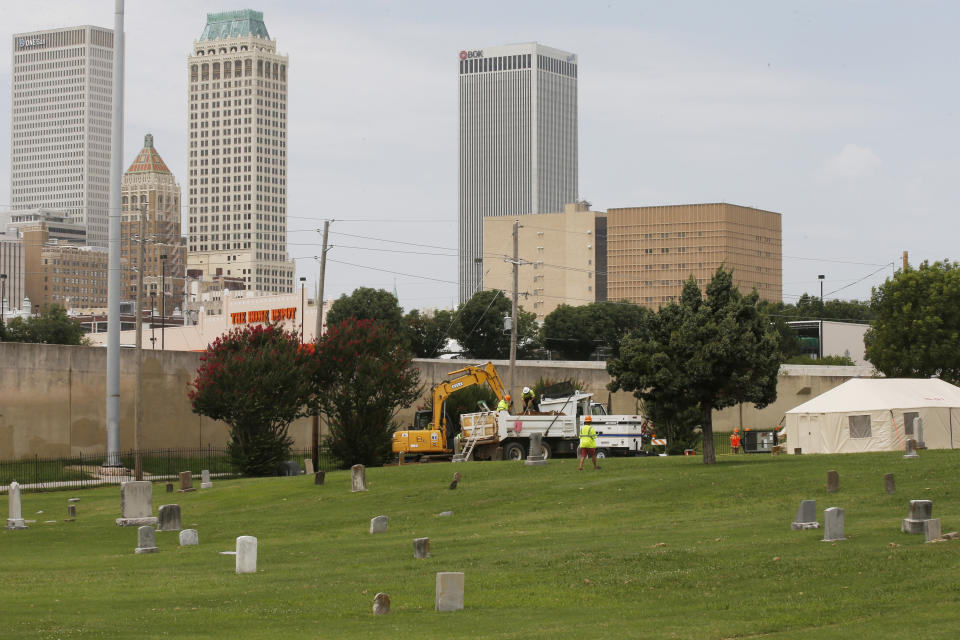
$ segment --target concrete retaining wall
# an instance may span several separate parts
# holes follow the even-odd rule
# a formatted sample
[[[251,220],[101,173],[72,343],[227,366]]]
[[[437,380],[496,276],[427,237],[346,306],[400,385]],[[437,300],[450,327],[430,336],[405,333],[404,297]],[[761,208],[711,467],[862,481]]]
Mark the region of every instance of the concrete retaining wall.
[[[106,348],[96,347],[0,343],[0,460],[34,456],[61,456],[104,451],[106,443]],[[200,363],[200,353],[145,350],[143,366],[144,383],[143,448],[168,448],[225,447],[229,432],[225,424],[193,414],[186,391]],[[806,367],[804,371],[781,374],[779,401],[764,410],[743,406],[743,425],[758,428],[775,426],[785,411],[857,375],[865,375],[863,368],[829,367]],[[516,387],[533,386],[540,378],[555,381],[571,378],[578,380],[603,403],[611,402],[611,413],[635,413],[638,407],[632,394],[621,392],[610,394],[606,389],[609,379],[603,362],[524,361],[516,366]],[[120,442],[122,450],[134,447],[135,350],[121,350]],[[471,360],[418,360],[414,362],[420,369],[425,388],[424,399],[397,414],[399,424],[410,424],[416,408],[425,404],[431,387]],[[739,406],[714,414],[714,430],[724,431],[740,425]],[[310,447],[311,418],[296,421],[289,429],[297,447]],[[509,385],[509,367],[506,361],[494,361],[505,383]]]

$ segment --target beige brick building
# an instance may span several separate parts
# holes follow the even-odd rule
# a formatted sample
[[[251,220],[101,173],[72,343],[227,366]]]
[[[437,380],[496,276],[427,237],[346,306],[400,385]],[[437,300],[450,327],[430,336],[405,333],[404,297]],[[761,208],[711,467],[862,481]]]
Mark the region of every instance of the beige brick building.
[[[779,302],[782,298],[782,251],[780,214],[753,208],[723,203],[620,208],[609,209],[607,213],[607,299],[612,300],[627,300],[655,309],[678,299],[685,281],[693,274],[702,290],[720,265],[733,270],[734,284],[745,294],[756,288],[761,299]]]
[[[560,304],[579,306],[606,299],[606,219],[603,213],[589,210],[589,203],[566,204],[564,212],[483,218],[483,289],[500,289],[510,294],[512,290],[513,222],[519,220],[518,255],[521,261],[518,277],[519,304],[524,310],[536,313],[539,322]]]
[[[44,311],[54,304],[69,310],[87,310],[107,307],[108,250],[100,247],[48,244],[44,244],[40,249],[40,273],[43,284],[42,294],[37,299],[31,298],[35,310]],[[25,241],[28,233],[24,233]]]
[[[174,177],[153,145],[153,135],[146,134],[144,146],[122,178],[121,185],[123,215],[121,225],[121,256],[126,265],[136,266],[139,261],[138,244],[141,212],[145,210],[144,233],[146,240],[144,244],[144,284],[145,306],[150,304],[150,294],[155,295],[155,306],[169,314],[176,308],[183,309],[184,280],[186,269],[185,249],[181,240],[181,190]],[[137,272],[128,268],[125,272],[123,296],[125,300],[136,300]],[[162,287],[164,295],[159,295]]]

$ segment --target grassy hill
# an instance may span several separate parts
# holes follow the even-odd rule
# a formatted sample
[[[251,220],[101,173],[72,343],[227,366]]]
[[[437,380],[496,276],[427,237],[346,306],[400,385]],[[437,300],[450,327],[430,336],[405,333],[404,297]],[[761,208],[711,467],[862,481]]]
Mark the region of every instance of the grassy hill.
[[[0,637],[202,638],[413,638],[721,638],[762,636],[780,638],[920,638],[955,637],[960,621],[960,541],[931,544],[898,531],[911,499],[931,499],[945,532],[960,529],[960,451],[926,451],[915,461],[896,453],[831,456],[724,456],[716,466],[705,467],[698,458],[607,459],[602,470],[577,472],[575,460],[553,460],[544,468],[505,462],[415,465],[367,470],[368,493],[351,493],[348,472],[329,473],[324,487],[307,477],[214,481],[214,489],[166,495],[163,484],[154,485],[154,505],[180,503],[184,528],[198,528],[201,546],[178,548],[176,533],[157,532],[158,554],[134,555],[136,529],[115,527],[120,505],[119,488],[24,495],[24,518],[38,520],[25,531],[0,531]],[[822,530],[792,531],[789,527],[801,499],[816,499],[819,519],[827,506],[846,509],[846,542],[822,543]],[[436,571],[466,572],[466,610],[450,614],[433,611]],[[259,573],[235,576],[232,557],[216,553],[233,549],[238,534],[259,538]],[[381,590],[391,595],[393,612],[383,618],[371,615],[372,597]],[[429,536],[432,558],[413,560],[412,538]],[[369,519],[380,514],[390,516],[387,534],[369,535]],[[824,493],[828,469],[840,471],[840,493]],[[70,496],[80,497],[77,522],[63,523]],[[885,495],[882,474],[895,473],[897,494]],[[455,470],[464,476],[457,491],[446,488]],[[1,496],[0,513],[6,514],[6,496]]]

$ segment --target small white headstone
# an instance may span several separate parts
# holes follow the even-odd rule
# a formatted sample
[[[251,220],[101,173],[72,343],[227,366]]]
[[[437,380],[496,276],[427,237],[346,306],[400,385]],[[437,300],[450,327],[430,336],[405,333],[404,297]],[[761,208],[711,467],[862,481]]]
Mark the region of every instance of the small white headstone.
[[[442,612],[462,610],[464,607],[464,572],[438,572],[436,575],[436,586],[435,609]]]
[[[924,524],[925,542],[932,542],[941,539],[941,522],[939,518],[934,519],[927,519]]]
[[[429,537],[423,537],[413,539],[414,555],[414,559],[425,559],[430,557],[429,546]]]
[[[366,491],[367,489],[365,481],[365,469],[364,465],[358,465],[360,464],[351,466],[351,476],[352,492]]]
[[[212,484],[210,480],[210,475],[209,470],[204,469],[206,470],[202,470],[201,489],[205,489],[212,488]]]
[[[180,531],[179,536],[179,542],[180,546],[193,546],[199,544],[198,537],[198,531],[194,529],[185,529]]]
[[[387,531],[388,523],[388,516],[383,515],[371,518],[370,525],[370,534],[380,533],[384,533]]]
[[[9,487],[9,493],[8,516],[7,523],[5,528],[11,530],[28,529],[22,516],[22,506],[20,485],[14,480]]]
[[[155,534],[152,526],[140,526],[138,529],[138,545],[135,551],[136,554],[140,554],[157,552],[158,550],[155,544]]]
[[[315,472],[312,458],[305,458],[305,469],[306,469],[305,473],[308,475],[313,475]]]
[[[256,573],[257,567],[257,538],[252,536],[241,536],[236,539],[236,574],[251,573]]]

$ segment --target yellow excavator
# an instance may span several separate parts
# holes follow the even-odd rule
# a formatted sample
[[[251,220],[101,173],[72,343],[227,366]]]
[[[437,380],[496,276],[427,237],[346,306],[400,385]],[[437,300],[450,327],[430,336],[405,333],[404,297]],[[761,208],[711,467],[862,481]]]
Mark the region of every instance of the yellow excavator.
[[[448,447],[447,417],[444,411],[444,403],[451,394],[462,389],[476,385],[488,384],[496,396],[498,401],[505,397],[506,390],[493,364],[489,362],[482,366],[470,365],[449,373],[448,376],[457,376],[435,386],[432,391],[432,409],[420,410],[416,412],[413,427],[407,430],[400,430],[393,433],[392,452],[399,454],[426,456],[448,456],[452,454],[452,449]]]

